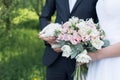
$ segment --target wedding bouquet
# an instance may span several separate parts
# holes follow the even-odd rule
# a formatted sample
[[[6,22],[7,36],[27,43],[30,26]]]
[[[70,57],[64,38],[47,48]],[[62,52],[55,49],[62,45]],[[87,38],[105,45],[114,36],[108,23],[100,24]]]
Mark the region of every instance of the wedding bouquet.
[[[79,63],[79,62],[84,63],[89,63],[89,62],[91,59],[92,58],[87,55],[88,52],[93,52],[97,50],[102,48],[103,46],[107,46],[107,40],[104,39],[105,35],[104,31],[101,29],[100,29],[99,25],[93,22],[93,19],[86,19],[88,20],[78,19],[77,17],[73,17],[68,20],[70,21],[65,22],[62,26],[62,28],[57,30],[56,28],[55,33],[57,37],[57,42],[60,44],[61,48],[62,52],[63,50],[62,56],[67,57],[67,58],[70,57],[72,59],[76,59],[76,62]],[[74,73],[74,80],[81,80],[85,77],[84,76],[87,72],[87,64],[84,64],[80,66],[76,66],[76,69]]]
[[[52,48],[61,47],[62,53],[63,51],[62,56],[63,56],[67,58],[70,57],[71,59],[75,58],[77,63],[81,62],[82,63],[87,63],[80,66],[80,65],[77,66],[76,64],[76,69],[74,73],[74,80],[81,80],[85,77],[83,76],[86,75],[87,71],[87,64],[91,59],[91,57],[86,54],[89,52],[93,52],[102,48],[103,47],[107,46],[109,44],[107,40],[104,39],[105,35],[104,31],[99,27],[99,24],[95,23],[94,23],[92,18],[86,20],[80,19],[78,19],[77,17],[73,17],[71,18],[66,22],[64,24],[52,23],[46,26],[39,34],[40,35],[44,37],[55,36],[56,36],[57,40],[56,38],[57,44],[53,44],[52,47]]]

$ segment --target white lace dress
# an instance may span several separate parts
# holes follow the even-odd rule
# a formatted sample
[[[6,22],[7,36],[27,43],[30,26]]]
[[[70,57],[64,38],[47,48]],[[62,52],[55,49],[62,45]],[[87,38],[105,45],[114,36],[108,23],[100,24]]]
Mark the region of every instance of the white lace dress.
[[[120,0],[98,0],[96,7],[99,20],[100,26],[103,27],[101,28],[105,30],[106,34],[106,38],[109,40],[110,40],[111,45],[113,44],[117,44],[115,43],[120,42]],[[120,80],[120,57],[116,57],[114,58],[108,58],[104,59],[91,63],[90,62],[87,78],[87,80]]]

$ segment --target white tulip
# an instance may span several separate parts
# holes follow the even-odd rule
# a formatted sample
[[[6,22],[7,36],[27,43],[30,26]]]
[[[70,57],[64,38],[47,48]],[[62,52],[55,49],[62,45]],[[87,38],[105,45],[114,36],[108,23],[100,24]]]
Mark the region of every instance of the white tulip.
[[[104,44],[105,43],[98,38],[94,38],[96,39],[91,40],[91,44],[97,49],[101,49]]]
[[[87,50],[84,50],[84,51],[76,56],[76,61],[78,62],[85,63],[89,63],[89,62],[91,59],[91,57],[87,55]]]

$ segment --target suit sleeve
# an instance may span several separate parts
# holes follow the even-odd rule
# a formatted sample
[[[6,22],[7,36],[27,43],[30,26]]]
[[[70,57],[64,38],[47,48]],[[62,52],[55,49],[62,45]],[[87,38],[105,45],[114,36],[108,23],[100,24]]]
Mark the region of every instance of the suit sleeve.
[[[40,28],[41,30],[47,25],[51,22],[51,17],[52,17],[54,13],[56,8],[55,4],[55,0],[46,0],[46,1],[45,5],[42,11],[42,14],[40,16]]]

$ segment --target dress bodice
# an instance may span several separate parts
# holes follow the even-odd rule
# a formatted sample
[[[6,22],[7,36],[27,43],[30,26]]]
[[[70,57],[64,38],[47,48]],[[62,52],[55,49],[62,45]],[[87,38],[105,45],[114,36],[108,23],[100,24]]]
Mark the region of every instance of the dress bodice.
[[[96,7],[99,20],[100,25],[104,30],[106,34],[106,38],[109,39],[111,44],[116,44],[114,43],[120,42],[120,35],[119,37],[120,31],[120,21],[119,23],[120,19],[120,0],[98,0],[97,6]]]

